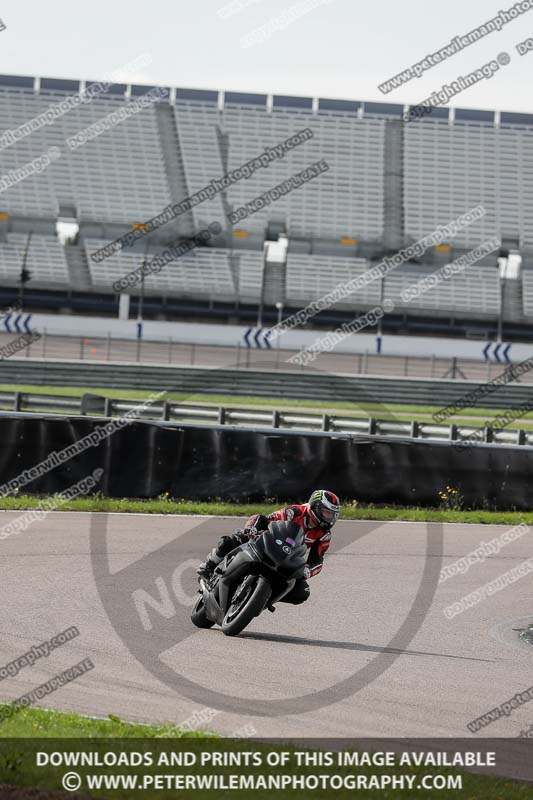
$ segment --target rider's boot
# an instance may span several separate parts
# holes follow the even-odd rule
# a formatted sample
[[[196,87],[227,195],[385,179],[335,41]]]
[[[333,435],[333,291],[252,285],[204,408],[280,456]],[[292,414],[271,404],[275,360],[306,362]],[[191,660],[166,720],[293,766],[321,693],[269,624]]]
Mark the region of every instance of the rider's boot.
[[[211,577],[214,570],[218,564],[222,561],[222,557],[218,556],[216,552],[216,548],[214,548],[209,554],[205,561],[200,564],[197,570],[197,574],[201,577],[207,579]]]
[[[210,578],[213,572],[217,565],[208,557],[205,561],[200,564],[197,570],[197,574],[201,577],[206,579]]]

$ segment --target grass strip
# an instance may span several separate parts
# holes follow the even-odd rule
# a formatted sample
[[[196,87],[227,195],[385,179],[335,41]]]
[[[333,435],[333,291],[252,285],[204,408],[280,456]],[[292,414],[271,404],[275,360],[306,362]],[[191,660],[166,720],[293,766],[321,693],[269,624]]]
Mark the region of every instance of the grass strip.
[[[61,505],[58,511],[107,512],[227,516],[245,518],[260,511],[269,513],[279,508],[284,503],[267,503],[241,504],[221,502],[199,502],[161,499],[145,500],[122,498],[118,499],[94,496],[77,498]],[[521,522],[533,526],[533,511],[454,510],[448,509],[392,506],[360,505],[353,501],[344,504],[341,514],[341,520],[361,520],[431,522],[493,524],[515,525]],[[40,498],[34,495],[18,495],[0,498],[0,509],[10,511],[24,511],[37,508]]]
[[[280,410],[296,410],[320,413],[339,411],[354,414],[361,413],[363,417],[375,415],[382,419],[428,422],[434,412],[440,410],[440,406],[415,405],[320,401],[313,402],[275,398],[262,398],[247,396],[198,394],[189,395],[182,393],[170,392],[167,399],[172,402],[199,404],[230,407],[242,405],[257,408],[276,408]],[[12,392],[17,391],[28,394],[46,394],[54,396],[80,397],[87,392],[119,400],[146,400],[150,397],[151,391],[126,390],[88,387],[64,387],[0,384],[0,392]],[[473,426],[483,426],[485,421],[505,413],[505,409],[471,408],[449,418],[451,422]],[[529,429],[528,420],[533,424],[533,411],[509,426],[513,428],[520,427]]]
[[[177,738],[216,735],[203,732],[181,730],[178,725],[169,724],[161,725],[148,725],[125,722],[112,713],[107,719],[96,719],[78,714],[29,707],[20,710],[10,718],[4,720],[0,725],[0,738],[33,738],[37,737],[54,738],[89,738],[98,737],[121,738]],[[8,706],[0,704],[0,710]]]
[[[394,758],[395,766],[364,764],[356,767],[335,765],[336,753],[329,750],[334,765],[316,766],[298,766],[295,751],[302,751],[302,747],[238,739],[229,739],[196,731],[184,734],[175,726],[165,726],[130,724],[110,715],[110,720],[96,720],[72,713],[65,713],[32,708],[21,711],[11,723],[1,727],[0,737],[9,737],[9,741],[0,742],[0,780],[11,786],[57,790],[65,773],[72,770],[71,766],[46,764],[41,756],[37,767],[37,754],[67,754],[79,751],[91,753],[105,763],[106,753],[131,754],[136,758],[130,766],[88,766],[76,764],[74,774],[80,776],[84,795],[87,775],[139,775],[139,781],[144,776],[187,774],[192,775],[231,775],[268,776],[293,775],[299,778],[310,775],[366,776],[367,781],[373,776],[405,775],[411,777],[416,796],[422,800],[435,797],[435,789],[421,786],[424,776],[436,775],[453,780],[455,788],[446,793],[438,792],[441,796],[489,800],[524,800],[531,796],[530,785],[507,779],[471,773],[445,767],[400,765],[400,755]],[[315,799],[367,797],[385,800],[407,800],[415,795],[409,787],[389,786],[385,788],[370,788],[359,793],[352,788],[329,789],[320,787],[311,793]],[[180,790],[179,797],[185,800],[233,797],[249,800],[266,800],[274,795],[268,790],[221,791],[195,788]],[[178,796],[173,788],[112,788],[91,789],[91,795],[112,798],[174,798]],[[218,764],[210,754],[251,753],[257,753],[260,763],[247,766],[227,766]],[[196,762],[183,767],[169,764],[169,753],[187,752]],[[281,789],[274,794],[279,799],[312,796],[300,790]],[[285,767],[268,761],[268,753],[287,752],[290,762]],[[6,797],[27,797],[10,789]],[[208,754],[205,765],[199,766],[203,754]],[[68,744],[68,739],[74,739],[70,748]]]

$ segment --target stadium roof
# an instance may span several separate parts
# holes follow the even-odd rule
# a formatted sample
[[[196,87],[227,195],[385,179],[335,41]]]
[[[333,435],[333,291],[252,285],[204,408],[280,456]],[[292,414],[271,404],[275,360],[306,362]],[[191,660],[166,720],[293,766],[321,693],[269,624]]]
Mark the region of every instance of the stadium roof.
[[[406,109],[414,104],[387,103],[370,101],[334,99],[284,95],[272,95],[270,101],[273,110],[295,110],[322,113],[332,113],[393,118],[400,118]],[[533,114],[517,112],[463,108],[459,107],[435,107],[431,114],[431,120],[448,120],[452,111],[455,121],[492,125],[499,121],[499,125],[518,125],[533,126]],[[189,101],[212,105],[217,104],[262,107],[266,110],[269,106],[269,95],[240,92],[196,89],[177,87],[171,91],[171,100]],[[0,75],[0,89],[34,92],[38,89],[43,92],[78,93],[85,86],[93,81],[10,75]],[[131,86],[130,94],[135,97],[155,87],[136,84]],[[125,94],[128,84],[114,84],[109,91],[113,94]]]

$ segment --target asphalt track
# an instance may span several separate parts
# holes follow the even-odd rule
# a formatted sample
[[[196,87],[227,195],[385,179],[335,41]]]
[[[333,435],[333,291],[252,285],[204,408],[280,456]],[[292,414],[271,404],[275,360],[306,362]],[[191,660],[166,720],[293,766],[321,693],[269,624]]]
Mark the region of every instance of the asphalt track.
[[[508,530],[503,526],[339,521],[323,573],[311,581],[311,600],[299,607],[279,605],[275,614],[263,613],[239,638],[225,638],[219,629],[196,630],[189,621],[190,599],[196,587],[193,566],[219,535],[241,524],[237,518],[180,517],[122,514],[113,515],[54,512],[22,533],[0,541],[3,558],[0,664],[4,665],[41,642],[76,624],[80,636],[1,682],[1,701],[12,700],[88,656],[94,661],[95,669],[45,698],[39,705],[104,717],[111,713],[127,720],[182,723],[195,712],[214,707],[208,728],[230,735],[250,725],[257,736],[470,736],[466,723],[532,686],[532,646],[520,643],[513,628],[533,621],[530,575],[524,577],[450,620],[444,616],[443,609],[531,556],[531,531],[460,575],[440,583],[433,594],[440,570],[439,535],[443,535],[443,566]],[[477,736],[516,737],[533,723],[533,705],[530,701],[480,731]],[[133,597],[141,590],[159,599],[159,607],[143,605],[153,630],[142,630]],[[381,671],[358,690],[346,692],[341,683],[363,668],[371,675],[378,657]],[[197,688],[180,691],[155,677],[162,662],[170,672],[195,683]],[[222,711],[212,701],[212,691],[229,696]],[[427,607],[409,614],[418,591]],[[19,515],[14,512],[0,512],[0,527]],[[162,602],[164,585],[171,588],[173,601]],[[303,694],[315,708],[297,707]],[[97,589],[92,563],[100,574]],[[404,622],[407,634],[397,633]],[[107,595],[107,611],[100,596]]]
[[[226,368],[279,370],[300,372],[302,367],[287,361],[296,351],[280,349],[262,350],[222,346],[214,346],[144,341],[112,340],[108,343],[105,338],[65,337],[47,335],[17,353],[12,359],[36,358],[59,359],[78,359],[83,362],[96,363],[105,363],[109,361]],[[455,374],[452,370],[452,360],[448,358],[439,358],[391,356],[372,354],[350,354],[334,352],[320,353],[310,367],[327,372],[341,372],[351,374],[366,374],[416,378],[455,378],[485,382],[502,373],[508,365],[457,358]],[[12,334],[0,334],[0,348],[19,338]],[[533,382],[533,372],[520,376],[520,382],[527,383]]]

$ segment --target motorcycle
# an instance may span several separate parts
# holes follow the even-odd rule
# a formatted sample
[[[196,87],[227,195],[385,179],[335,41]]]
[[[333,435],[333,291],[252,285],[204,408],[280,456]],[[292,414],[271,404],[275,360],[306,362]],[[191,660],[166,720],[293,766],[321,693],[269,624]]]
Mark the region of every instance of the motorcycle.
[[[294,521],[272,521],[266,531],[231,551],[214,570],[210,578],[199,577],[199,595],[191,614],[191,620],[198,628],[210,628],[216,624],[220,625],[225,636],[235,636],[242,632],[250,622],[267,608],[274,612],[274,604],[283,598],[294,586],[297,579],[303,578],[307,555],[304,532]]]

